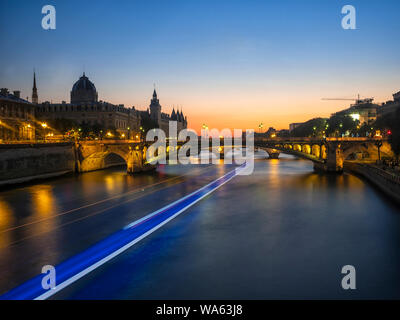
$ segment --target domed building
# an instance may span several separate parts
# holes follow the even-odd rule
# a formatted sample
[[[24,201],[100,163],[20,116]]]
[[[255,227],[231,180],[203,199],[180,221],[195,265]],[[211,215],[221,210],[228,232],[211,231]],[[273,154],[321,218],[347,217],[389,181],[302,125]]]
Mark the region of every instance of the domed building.
[[[98,100],[98,94],[96,90],[95,85],[90,81],[88,77],[85,76],[85,73],[83,73],[83,77],[82,75],[79,80],[73,85],[71,92],[71,104],[90,103],[99,101]]]
[[[75,82],[70,92],[71,96],[71,103],[69,104],[63,100],[62,103],[54,103],[47,101],[37,105],[36,111],[37,117],[39,121],[50,121],[54,122],[57,119],[67,119],[86,127],[100,126],[103,132],[112,131],[116,131],[120,137],[125,137],[130,139],[136,136],[140,131],[140,113],[135,107],[127,108],[122,104],[116,105],[102,100],[98,101],[98,94],[95,86],[84,73],[79,80]]]

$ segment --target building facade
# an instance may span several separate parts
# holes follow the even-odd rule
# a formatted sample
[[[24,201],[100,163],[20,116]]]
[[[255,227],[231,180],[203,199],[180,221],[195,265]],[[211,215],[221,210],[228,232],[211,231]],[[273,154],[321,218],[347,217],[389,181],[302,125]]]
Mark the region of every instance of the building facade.
[[[378,111],[381,107],[379,105],[374,103],[372,98],[365,99],[360,99],[356,100],[356,103],[351,105],[350,108],[340,111],[332,115],[346,115],[351,116],[355,120],[359,120],[361,125],[365,123],[366,124],[371,124],[377,119]]]
[[[48,101],[39,103],[35,72],[33,73],[32,102],[20,98],[20,91],[16,91],[12,94],[6,89],[1,89],[0,96],[0,142],[23,140],[46,139],[47,136],[60,135],[65,133],[55,125],[53,129],[50,125],[58,122],[56,120],[68,120],[72,123],[86,128],[91,127],[101,128],[102,136],[110,138],[114,137],[119,138],[138,139],[143,137],[142,120],[149,120],[150,125],[149,129],[156,127],[163,129],[168,137],[170,121],[176,121],[178,133],[183,129],[187,129],[187,120],[182,111],[173,109],[170,115],[163,112],[155,89],[148,110],[139,112],[135,107],[127,108],[123,104],[117,105],[97,99],[98,93],[95,86],[84,73],[73,85],[70,94],[70,102],[52,103]]]
[[[399,103],[400,103],[400,91],[398,92],[393,94],[393,96],[394,102]]]
[[[116,105],[102,101],[98,101],[98,94],[94,84],[84,75],[74,84],[70,93],[71,97],[70,103],[63,102],[56,104],[48,102],[44,102],[37,105],[36,113],[38,121],[44,122],[59,119],[68,119],[80,125],[87,125],[91,126],[96,125],[103,127],[105,131],[111,130],[117,132],[120,137],[135,138],[140,131],[140,112],[133,108],[127,108],[122,105]]]
[[[392,101],[388,101],[385,103],[383,103],[381,107],[378,111],[378,116],[383,116],[391,114],[397,111],[398,110],[400,110],[400,91],[398,92],[393,94],[393,99]]]
[[[20,91],[15,91],[11,94],[5,87],[0,90],[0,143],[11,141],[29,141],[35,139],[35,105],[26,100],[20,98]]]

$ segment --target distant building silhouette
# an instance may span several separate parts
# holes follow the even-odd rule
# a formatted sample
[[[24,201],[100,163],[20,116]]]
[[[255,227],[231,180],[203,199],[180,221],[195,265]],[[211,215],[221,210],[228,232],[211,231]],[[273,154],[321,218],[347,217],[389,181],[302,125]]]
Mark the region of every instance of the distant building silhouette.
[[[389,115],[387,114],[392,114],[398,110],[400,109],[400,91],[398,92],[393,94],[393,100],[387,101],[387,102],[382,104],[381,108],[378,109],[378,116]]]
[[[393,94],[393,96],[394,102],[395,102],[399,103],[400,101],[400,91],[398,92]]]
[[[147,118],[151,120],[157,127],[161,129],[165,132],[168,137],[169,133],[169,121],[176,121],[177,125],[178,133],[183,129],[187,129],[187,117],[184,116],[183,112],[178,110],[177,109],[176,113],[174,107],[171,115],[162,112],[162,107],[159,101],[156,90],[154,89],[152,98],[150,103],[149,110],[141,112],[141,117],[145,119]]]

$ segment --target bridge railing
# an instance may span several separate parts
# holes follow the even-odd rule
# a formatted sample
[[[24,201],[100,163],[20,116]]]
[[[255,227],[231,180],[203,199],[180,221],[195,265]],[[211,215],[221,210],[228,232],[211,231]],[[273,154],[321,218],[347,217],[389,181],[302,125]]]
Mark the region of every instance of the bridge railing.
[[[46,140],[39,139],[35,140],[24,140],[6,141],[0,141],[0,145],[9,145],[34,144],[42,144],[47,143],[45,144],[58,143],[73,142],[73,140],[64,139],[50,140]]]
[[[37,139],[35,140],[27,140],[5,141],[0,141],[0,146],[4,146],[33,145],[44,145],[42,144],[51,145],[53,144],[56,145],[63,143],[73,143],[78,142],[82,143],[105,144],[138,144],[143,141],[130,139],[131,140],[113,140],[109,139],[99,140],[90,140],[80,139],[75,141],[74,139]]]
[[[133,144],[138,144],[142,142],[141,140],[137,139],[124,139],[126,140],[120,139],[105,139],[101,140],[79,140],[79,142],[84,143],[90,143],[109,144],[119,144],[123,143],[128,144],[132,143]]]
[[[308,141],[306,142],[317,141],[323,141],[323,139],[319,138],[313,138],[307,137],[303,138],[299,137],[293,137],[285,138],[281,137],[278,137],[274,138],[255,138],[254,141],[257,142],[301,142]]]
[[[374,141],[372,142],[381,141],[387,141],[388,139],[389,138],[376,137],[370,138],[372,137],[345,137],[341,138],[326,138],[326,141],[336,142],[369,142]]]
[[[320,142],[358,142],[385,141],[389,140],[387,138],[377,137],[372,138],[370,137],[345,137],[337,138],[329,137],[325,138],[307,137],[286,137],[288,138],[281,137],[271,138],[267,138],[261,137],[263,138],[255,138],[254,141],[257,142],[309,142],[313,143]]]

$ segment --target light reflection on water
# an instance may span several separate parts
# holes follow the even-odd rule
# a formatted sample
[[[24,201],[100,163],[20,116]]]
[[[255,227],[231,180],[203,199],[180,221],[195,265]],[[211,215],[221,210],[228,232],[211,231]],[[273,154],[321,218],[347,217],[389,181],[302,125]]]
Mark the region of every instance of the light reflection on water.
[[[10,205],[5,201],[0,199],[0,230],[6,229],[7,228],[14,223],[14,214],[12,209]],[[11,235],[8,233],[0,233],[0,247],[3,247],[8,245],[8,244],[11,240]]]

